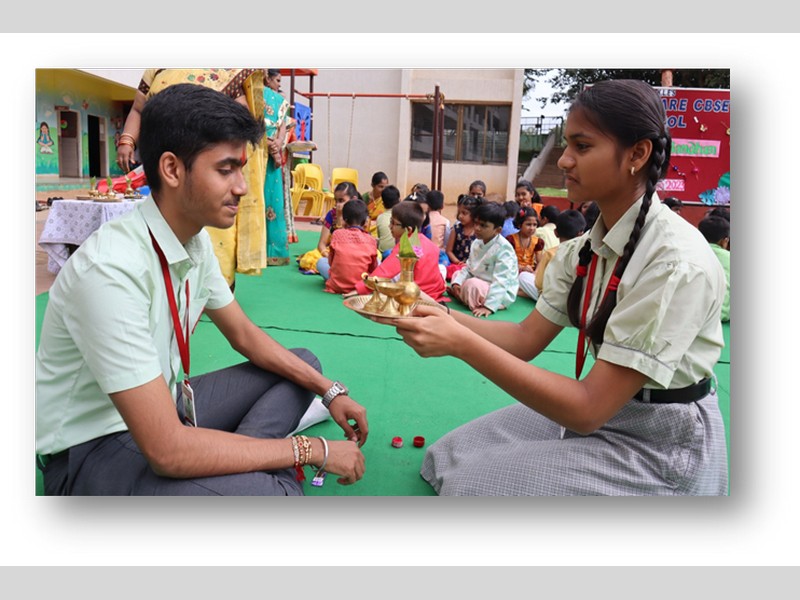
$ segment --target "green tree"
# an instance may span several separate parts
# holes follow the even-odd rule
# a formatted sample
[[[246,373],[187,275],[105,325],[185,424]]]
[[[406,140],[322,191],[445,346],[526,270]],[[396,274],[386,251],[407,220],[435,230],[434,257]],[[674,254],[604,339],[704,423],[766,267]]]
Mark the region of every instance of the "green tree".
[[[523,97],[527,98],[536,93],[536,82],[548,82],[553,89],[552,96],[532,97],[544,107],[548,103],[571,102],[586,84],[608,79],[639,79],[656,86],[662,86],[662,69],[525,69],[525,77],[523,87]],[[730,89],[730,69],[672,69],[672,87],[682,87]]]

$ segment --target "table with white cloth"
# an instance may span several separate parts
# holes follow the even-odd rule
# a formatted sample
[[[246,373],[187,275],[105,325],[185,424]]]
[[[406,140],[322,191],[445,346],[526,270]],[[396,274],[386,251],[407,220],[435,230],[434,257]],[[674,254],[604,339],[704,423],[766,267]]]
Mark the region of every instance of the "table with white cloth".
[[[65,199],[52,202],[47,220],[38,241],[39,246],[48,254],[48,270],[52,273],[58,273],[76,247],[83,243],[88,237],[104,223],[128,213],[145,199],[113,201],[77,200]]]

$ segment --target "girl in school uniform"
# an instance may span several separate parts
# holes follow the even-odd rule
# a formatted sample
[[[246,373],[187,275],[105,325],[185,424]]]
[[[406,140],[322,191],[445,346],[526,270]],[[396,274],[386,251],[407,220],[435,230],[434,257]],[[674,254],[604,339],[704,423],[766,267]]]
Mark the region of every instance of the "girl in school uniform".
[[[655,184],[668,172],[671,142],[659,93],[642,81],[620,80],[595,83],[579,95],[569,111],[565,132],[566,146],[558,165],[565,171],[570,202],[596,201],[601,213],[592,230],[561,245],[545,272],[545,286],[533,312],[520,323],[481,320],[465,314],[418,307],[415,319],[377,319],[394,325],[407,344],[423,357],[450,355],[461,358],[520,402],[482,417],[451,431],[428,448],[421,470],[422,477],[441,495],[726,495],[728,472],[725,431],[713,384],[713,370],[724,344],[720,318],[726,280],[718,261],[697,229],[658,201]],[[579,328],[575,379],[535,366],[531,361],[567,326]],[[595,356],[591,368],[582,373],[587,349]]]

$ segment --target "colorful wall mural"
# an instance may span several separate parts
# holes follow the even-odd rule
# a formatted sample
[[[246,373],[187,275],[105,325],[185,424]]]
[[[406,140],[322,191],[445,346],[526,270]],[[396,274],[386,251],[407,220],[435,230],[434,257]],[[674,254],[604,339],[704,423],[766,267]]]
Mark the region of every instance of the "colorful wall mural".
[[[135,94],[135,90],[73,69],[36,69],[36,108],[33,136],[36,174],[67,177],[118,176],[123,174],[116,163],[116,148],[124,123],[124,118]]]

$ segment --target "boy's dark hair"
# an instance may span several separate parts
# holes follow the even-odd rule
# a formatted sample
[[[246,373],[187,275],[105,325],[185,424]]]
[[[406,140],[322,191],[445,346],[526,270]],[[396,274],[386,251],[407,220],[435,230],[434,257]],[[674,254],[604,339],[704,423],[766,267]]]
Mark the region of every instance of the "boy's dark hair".
[[[535,217],[538,225],[539,220],[536,212],[533,208],[529,206],[521,207],[520,208],[518,204],[518,209],[514,217],[513,223],[515,228],[520,229],[525,221],[531,217]]]
[[[371,186],[375,186],[379,184],[385,180],[388,182],[388,176],[383,172],[376,172],[372,175],[371,182]]]
[[[662,202],[671,209],[678,208],[682,208],[683,204],[678,198],[670,196],[665,198]]]
[[[438,190],[431,190],[425,194],[425,202],[429,205],[430,210],[439,211],[444,207],[444,196],[442,192]]]
[[[521,207],[520,207],[519,203],[514,200],[507,200],[504,204],[506,211],[506,218],[516,219]]]
[[[718,216],[730,221],[730,209],[726,206],[716,206],[707,212],[706,216]]]
[[[360,194],[355,186],[352,182],[344,181],[338,184],[334,189],[334,192],[342,192],[350,198],[352,199],[356,198],[360,198]]]
[[[554,205],[548,205],[541,208],[540,215],[542,219],[547,219],[548,222],[555,223],[558,217],[559,213],[559,209]]]
[[[493,202],[485,202],[478,206],[473,214],[473,219],[486,223],[491,223],[501,229],[506,219],[506,211],[503,205]]]
[[[381,191],[381,196],[384,208],[389,209],[396,205],[400,200],[400,191],[396,186],[392,185],[388,185]]]
[[[360,199],[352,199],[343,205],[342,216],[345,223],[349,226],[363,226],[369,217],[368,209],[365,202],[359,198]]]
[[[718,244],[722,239],[730,237],[730,222],[723,217],[718,215],[708,215],[701,220],[698,224],[698,229],[708,242]]]
[[[556,234],[560,240],[567,240],[572,239],[583,233],[586,229],[586,221],[583,214],[579,210],[569,209],[560,213],[556,219]]]
[[[415,201],[404,200],[395,205],[392,209],[392,218],[398,221],[404,228],[409,227],[413,227],[419,231],[425,219],[425,212],[421,205]]]
[[[187,171],[191,171],[192,164],[200,153],[220,143],[227,142],[247,142],[256,145],[265,133],[263,125],[253,118],[247,108],[222,93],[200,85],[190,84],[177,84],[168,87],[148,100],[142,112],[139,139],[139,152],[149,187],[156,193],[161,189],[159,162],[163,152],[172,152],[181,160]]]

